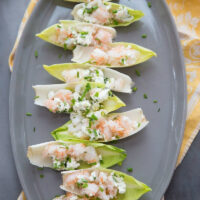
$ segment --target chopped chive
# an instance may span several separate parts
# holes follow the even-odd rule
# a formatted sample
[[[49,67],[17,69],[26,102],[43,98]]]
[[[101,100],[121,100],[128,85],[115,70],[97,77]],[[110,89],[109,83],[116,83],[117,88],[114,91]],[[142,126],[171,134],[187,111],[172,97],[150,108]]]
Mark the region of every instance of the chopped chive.
[[[40,174],[40,178],[44,178],[44,175],[42,174]]]
[[[34,99],[40,98],[39,97],[39,96],[35,96]]]
[[[135,73],[138,77],[142,75],[141,74],[139,70],[135,70]]]
[[[147,94],[145,94],[143,95],[144,99],[148,99],[148,98]]]
[[[61,28],[61,25],[58,24],[57,27],[60,28]]]
[[[138,129],[141,125],[141,123],[138,123]]]
[[[79,70],[77,73],[77,78],[79,78]]]
[[[124,66],[125,62],[125,59],[123,58],[122,57],[121,62]]]
[[[142,34],[141,38],[142,37],[143,38],[147,38],[147,35],[146,34]]]
[[[152,6],[151,2],[147,2],[148,7],[151,8]]]
[[[67,46],[64,42],[64,50],[67,50]]]
[[[36,168],[39,170],[43,170],[45,168],[40,167]]]
[[[58,58],[61,58],[62,56],[62,54],[60,54],[59,53]]]
[[[132,172],[134,170],[131,168],[127,168],[127,169],[128,172]]]
[[[90,118],[92,120],[97,120],[99,119],[95,116],[97,115],[92,114]]]
[[[33,129],[34,133],[36,130],[35,126]]]
[[[113,19],[113,21],[114,25],[118,25],[119,23],[117,20]]]
[[[155,100],[154,99],[153,103],[157,103],[159,101]]]
[[[32,116],[32,113],[27,112],[26,115],[27,116]]]
[[[158,108],[157,112],[160,112],[160,108]]]
[[[139,89],[137,87],[133,87],[132,90],[134,92],[135,92]]]
[[[118,10],[113,10],[112,13],[114,13],[114,14],[118,12]]]
[[[102,192],[105,190],[101,187],[99,187],[99,190]]]
[[[35,51],[34,55],[35,53],[35,58],[38,58],[38,51],[36,49]]]

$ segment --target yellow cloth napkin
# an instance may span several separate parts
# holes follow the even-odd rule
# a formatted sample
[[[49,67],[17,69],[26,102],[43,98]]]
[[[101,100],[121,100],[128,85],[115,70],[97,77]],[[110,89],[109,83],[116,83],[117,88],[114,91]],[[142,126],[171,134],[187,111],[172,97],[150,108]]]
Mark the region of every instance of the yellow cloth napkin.
[[[166,0],[173,15],[175,20],[180,37],[185,59],[187,77],[188,99],[188,103],[187,118],[184,136],[179,156],[177,161],[177,165],[181,163],[191,144],[198,132],[200,128],[200,0]],[[9,57],[9,62],[10,70],[12,71],[14,60],[15,52],[22,33],[25,25],[34,8],[36,4],[39,0],[31,0],[27,9],[25,13],[21,24],[18,33],[13,49]],[[25,196],[24,196],[23,191],[17,200],[25,200]]]

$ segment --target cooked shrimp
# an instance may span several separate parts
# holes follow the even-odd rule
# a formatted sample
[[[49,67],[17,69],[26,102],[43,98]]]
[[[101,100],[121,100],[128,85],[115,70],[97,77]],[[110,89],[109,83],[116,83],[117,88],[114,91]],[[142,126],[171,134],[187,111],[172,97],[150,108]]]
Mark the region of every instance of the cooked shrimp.
[[[59,145],[51,144],[47,146],[46,146],[44,150],[43,155],[45,157],[54,157],[59,160],[61,161],[66,159],[68,152],[67,148],[65,146]]]
[[[62,101],[64,102],[71,103],[72,96],[72,92],[69,90],[62,89],[57,92],[55,94],[54,98],[58,98]]]
[[[108,22],[111,17],[111,16],[108,10],[107,10],[105,6],[102,6],[100,7],[93,12],[91,16],[92,17],[96,19],[97,19],[100,24],[104,24],[108,23]]]
[[[91,54],[92,61],[97,64],[100,65],[106,64],[108,61],[108,56],[104,51],[99,48],[95,48],[93,52]]]
[[[112,34],[110,32],[100,29],[99,29],[95,36],[94,35],[95,40],[99,40],[101,43],[106,44],[111,44],[112,42]]]
[[[57,106],[54,101],[50,99],[51,100],[46,100],[45,105],[50,111],[54,113],[58,110]]]

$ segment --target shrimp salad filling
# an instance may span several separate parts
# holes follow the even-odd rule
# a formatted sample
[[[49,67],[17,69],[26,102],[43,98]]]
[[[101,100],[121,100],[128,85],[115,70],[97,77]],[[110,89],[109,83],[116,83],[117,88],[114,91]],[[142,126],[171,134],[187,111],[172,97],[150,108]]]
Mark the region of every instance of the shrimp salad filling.
[[[71,122],[67,127],[69,132],[75,136],[82,139],[88,139],[92,141],[96,141],[101,140],[108,141],[120,139],[130,135],[141,126],[142,121],[134,121],[132,120],[128,117],[123,115],[119,115],[115,117],[106,117],[104,110],[100,110],[98,111],[89,113],[86,117],[84,116],[74,114],[76,113],[71,113],[70,117],[71,121]],[[145,117],[141,120],[145,121]]]
[[[90,146],[86,146],[84,143],[74,144],[68,145],[60,143],[61,144],[50,144],[46,146],[43,152],[43,156],[51,158],[53,163],[53,168],[58,170],[60,169],[71,170],[76,169],[80,166],[80,162],[85,162],[91,166],[95,165],[99,166],[101,159],[102,161],[101,155],[98,155],[94,147]]]
[[[98,47],[93,49],[90,55],[90,61],[88,61],[92,64],[103,65],[111,66],[116,65],[122,66],[135,64],[140,56],[140,52],[132,48],[130,45],[126,47],[123,45],[119,45],[115,46],[106,48],[108,49],[102,48],[98,48]]]
[[[113,172],[110,173],[101,171],[97,169],[92,171],[73,172],[69,174],[65,174],[63,179],[63,183],[64,187],[69,188],[70,191],[74,191],[81,196],[84,196],[88,198],[94,197],[97,199],[104,200],[108,200],[116,198],[118,194],[124,194],[126,191],[126,184],[124,180],[124,177],[118,175]]]
[[[110,89],[115,89],[122,88],[124,84],[125,84],[123,79],[119,77],[117,78],[118,79],[110,77],[112,78],[105,77],[103,70],[93,67],[88,68],[90,69],[81,69],[81,68],[65,70],[62,72],[62,76],[67,83],[83,81],[85,80],[89,82],[94,82],[98,83],[105,84],[106,87]]]
[[[74,26],[66,28],[61,24],[58,24],[56,28],[56,34],[55,36],[51,36],[53,37],[52,40],[62,45],[63,45],[66,50],[68,49],[71,50],[75,48],[77,46],[75,45],[88,46],[92,46],[107,45],[111,43],[112,43],[112,39],[113,37],[111,32],[107,30],[104,29],[87,26]]]
[[[90,83],[86,83],[88,84],[77,84],[74,91],[67,89],[60,89],[57,91],[51,91],[48,93],[48,97],[46,101],[45,102],[45,106],[51,111],[55,113],[56,112],[62,112],[69,113],[73,112],[77,114],[87,115],[90,111],[91,110],[95,110],[95,111],[100,109],[103,108],[103,102],[107,100],[108,98],[113,96],[112,92],[107,88],[106,87],[102,88],[98,87],[94,88],[93,89]]]
[[[112,24],[117,25],[120,23],[129,22],[135,18],[131,15],[130,15],[128,10],[126,6],[121,5],[116,9],[114,10],[112,9],[110,4],[106,3],[105,3],[101,0],[95,0],[89,3],[82,4],[83,6],[78,9],[76,14],[79,19],[79,20],[91,23],[106,25]]]

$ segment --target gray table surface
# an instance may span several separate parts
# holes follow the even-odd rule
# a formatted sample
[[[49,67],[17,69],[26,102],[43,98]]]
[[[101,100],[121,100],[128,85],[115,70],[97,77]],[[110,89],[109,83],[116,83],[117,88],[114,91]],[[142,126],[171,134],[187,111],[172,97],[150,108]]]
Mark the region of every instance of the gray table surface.
[[[0,147],[0,200],[15,200],[19,194],[22,189],[18,178],[14,163],[11,147],[9,131],[8,109],[9,87],[10,77],[10,73],[7,60],[10,52],[14,43],[19,25],[25,10],[30,0],[0,0],[0,37],[1,35],[0,44],[0,92],[1,96],[0,101],[0,128],[1,132]],[[165,197],[166,200],[200,200],[200,171],[199,173],[200,165],[200,158],[199,154],[200,144],[200,134],[195,140],[192,145],[189,151],[181,165],[176,169],[173,178],[167,191]]]

